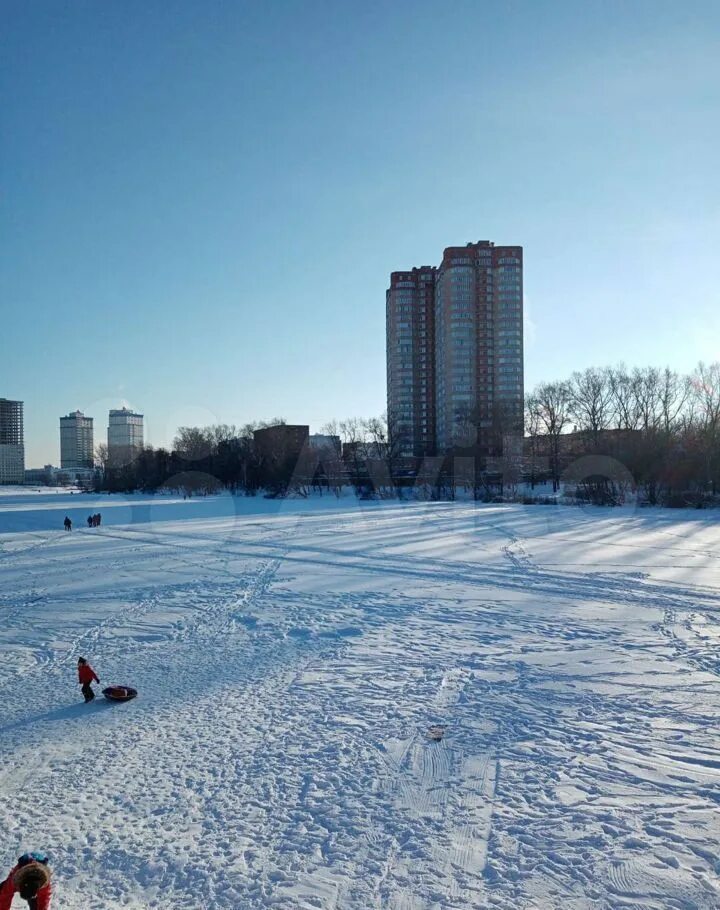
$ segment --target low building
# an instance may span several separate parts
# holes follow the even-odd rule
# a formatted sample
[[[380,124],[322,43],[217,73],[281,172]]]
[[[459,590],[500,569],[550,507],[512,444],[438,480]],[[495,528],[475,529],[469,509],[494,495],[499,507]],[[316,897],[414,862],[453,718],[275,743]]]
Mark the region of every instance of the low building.
[[[55,487],[70,486],[77,486],[83,489],[90,489],[93,484],[95,473],[92,468],[64,468],[46,464],[43,468],[33,468],[24,470],[24,484],[35,486],[39,485]]]
[[[524,437],[522,441],[522,469],[524,474],[540,474],[551,471],[553,458],[557,455],[557,467],[560,473],[576,460],[590,454],[622,459],[625,451],[637,443],[642,436],[641,431],[625,429],[603,429],[594,433],[590,431],[574,431],[560,434],[556,439],[548,434]]]
[[[305,484],[312,477],[313,453],[308,444],[309,430],[308,425],[294,425],[280,424],[255,431],[253,435],[255,451],[260,463],[260,470],[267,488],[275,493],[284,493],[295,483]]]
[[[341,442],[340,437],[336,435],[315,433],[309,435],[308,440],[310,448],[317,450],[330,450],[339,455],[341,452]]]
[[[29,468],[24,470],[24,482],[28,485],[40,485],[49,486],[54,485],[54,481],[57,470],[53,465],[46,465],[41,468]]]
[[[265,460],[271,460],[282,462],[293,459],[297,461],[301,454],[309,444],[309,425],[298,425],[280,424],[254,431],[253,436],[258,455]]]

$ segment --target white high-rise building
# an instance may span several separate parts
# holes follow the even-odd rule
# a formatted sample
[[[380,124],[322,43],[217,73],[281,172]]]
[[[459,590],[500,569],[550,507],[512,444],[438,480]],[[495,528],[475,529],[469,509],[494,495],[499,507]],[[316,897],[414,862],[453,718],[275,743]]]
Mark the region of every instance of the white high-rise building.
[[[24,484],[24,435],[23,402],[0,398],[0,484]]]
[[[143,415],[124,407],[120,409],[109,410],[108,439],[108,454],[111,460],[117,462],[124,462],[132,460],[140,451],[143,447],[144,442]]]
[[[94,464],[94,447],[93,418],[86,417],[80,410],[60,418],[61,468],[66,469],[92,468]]]

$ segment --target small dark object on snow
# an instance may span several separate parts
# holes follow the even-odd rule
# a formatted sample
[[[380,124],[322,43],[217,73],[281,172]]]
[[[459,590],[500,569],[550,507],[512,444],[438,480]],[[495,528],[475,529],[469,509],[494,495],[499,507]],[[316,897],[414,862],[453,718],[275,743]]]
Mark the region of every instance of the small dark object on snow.
[[[434,742],[438,742],[442,740],[444,736],[447,728],[443,725],[432,725],[428,730],[426,734],[427,738]]]
[[[135,688],[124,686],[111,686],[103,689],[103,694],[105,698],[111,701],[117,701],[121,702],[128,701],[136,697],[138,693]]]

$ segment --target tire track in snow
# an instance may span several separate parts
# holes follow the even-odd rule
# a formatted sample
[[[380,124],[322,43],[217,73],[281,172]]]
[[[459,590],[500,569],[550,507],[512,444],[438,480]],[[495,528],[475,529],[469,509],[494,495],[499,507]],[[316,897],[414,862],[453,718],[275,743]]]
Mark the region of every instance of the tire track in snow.
[[[442,881],[445,893],[455,901],[476,903],[482,891],[482,877],[492,825],[492,804],[495,793],[496,762],[490,753],[469,756],[452,741],[455,709],[465,687],[472,682],[472,676],[460,668],[452,668],[443,674],[435,699],[428,713],[446,728],[444,738],[437,743],[428,739],[425,731],[418,731],[405,741],[385,741],[385,751],[390,777],[385,785],[397,809],[410,818],[410,824],[424,831],[435,877]],[[405,883],[413,860],[394,842],[387,864],[376,890],[389,907],[422,907],[425,900],[413,895]]]

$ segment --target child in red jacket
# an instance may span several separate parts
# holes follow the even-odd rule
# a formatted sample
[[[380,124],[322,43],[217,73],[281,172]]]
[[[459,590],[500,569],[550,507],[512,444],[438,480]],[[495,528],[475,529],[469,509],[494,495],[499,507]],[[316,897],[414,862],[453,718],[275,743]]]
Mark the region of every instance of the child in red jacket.
[[[47,865],[48,861],[47,857],[43,854],[33,852],[24,854],[0,886],[0,910],[10,910],[14,894],[18,893],[28,904],[30,910],[49,910],[51,895],[50,871]]]
[[[90,665],[84,657],[78,657],[78,678],[82,688],[82,693],[87,704],[95,698],[95,694],[90,684],[94,681],[98,683],[101,682]]]

